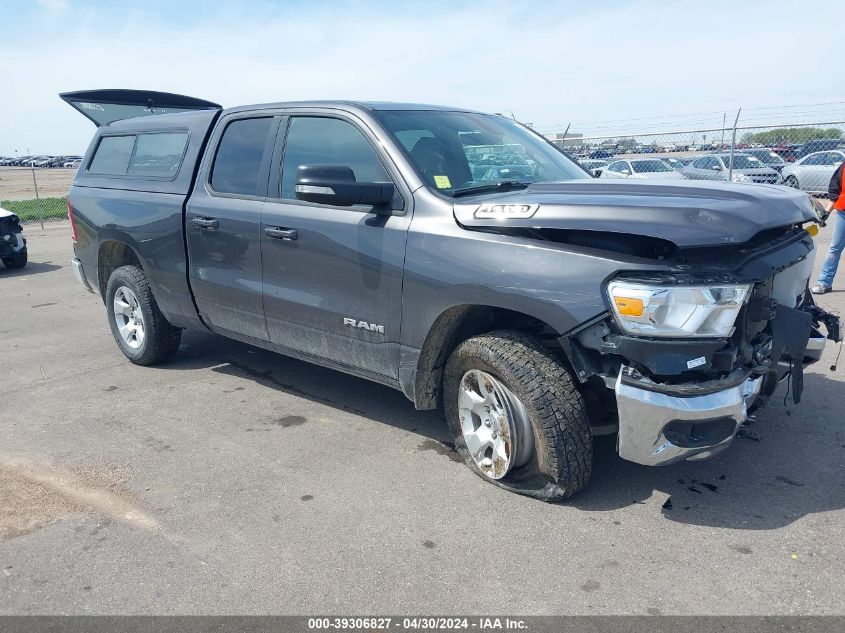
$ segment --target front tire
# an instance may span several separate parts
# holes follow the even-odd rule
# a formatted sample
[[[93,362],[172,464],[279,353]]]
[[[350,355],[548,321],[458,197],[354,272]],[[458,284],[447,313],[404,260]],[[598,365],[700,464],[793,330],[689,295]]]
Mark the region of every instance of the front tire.
[[[798,179],[794,176],[790,175],[785,179],[784,183],[785,185],[796,189],[800,189],[800,185]]]
[[[179,347],[181,336],[181,329],[175,327],[168,322],[161,312],[153,296],[148,279],[140,268],[130,265],[115,269],[109,278],[106,294],[106,307],[112,333],[123,354],[133,363],[139,365],[150,365],[165,361],[172,357]]]
[[[25,247],[23,250],[11,256],[2,258],[2,260],[6,268],[11,269],[20,269],[25,267],[28,260],[27,250]]]
[[[497,486],[546,501],[564,500],[580,490],[588,483],[592,466],[592,437],[584,403],[568,370],[537,340],[518,332],[498,331],[467,339],[456,348],[447,363],[444,375],[443,396],[444,411],[456,448],[468,466],[478,475]]]

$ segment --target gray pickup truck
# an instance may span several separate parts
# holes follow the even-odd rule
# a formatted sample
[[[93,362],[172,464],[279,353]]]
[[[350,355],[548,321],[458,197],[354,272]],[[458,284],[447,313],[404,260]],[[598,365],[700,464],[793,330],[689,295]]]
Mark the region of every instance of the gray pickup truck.
[[[507,118],[454,108],[389,103],[293,102],[231,108],[180,95],[129,90],[101,90],[62,94],[63,99],[99,126],[68,194],[77,280],[103,299],[115,340],[130,362],[145,365],[162,362],[177,352],[182,328],[199,328],[401,389],[419,410],[442,407],[456,449],[477,475],[504,488],[546,500],[565,499],[586,485],[591,474],[593,436],[616,433],[620,457],[649,466],[707,457],[727,448],[745,420],[789,376],[795,403],[801,398],[803,367],[819,359],[827,338],[839,341],[839,321],[816,305],[806,289],[815,253],[812,237],[825,218],[809,195],[783,187],[757,184],[597,180],[538,134]]]

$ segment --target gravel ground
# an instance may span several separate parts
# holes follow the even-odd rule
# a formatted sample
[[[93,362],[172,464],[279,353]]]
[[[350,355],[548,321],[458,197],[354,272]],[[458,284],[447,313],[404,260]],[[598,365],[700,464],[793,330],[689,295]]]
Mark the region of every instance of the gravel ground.
[[[21,271],[0,270],[0,337],[4,350],[0,423],[0,614],[425,613],[624,614],[845,614],[845,436],[842,417],[843,371],[830,372],[834,347],[807,373],[804,403],[785,407],[781,389],[753,426],[761,440],[740,439],[714,460],[651,469],[616,458],[612,437],[597,441],[593,479],[588,489],[563,505],[549,505],[499,490],[469,472],[444,443],[444,424],[437,412],[417,412],[397,391],[201,332],[185,333],[182,351],[171,365],[137,368],[124,360],[113,343],[102,304],[75,284],[69,268],[71,249],[66,224],[38,232],[28,227],[31,265]],[[823,297],[822,305],[843,311],[845,290]],[[845,288],[845,272],[835,282]]]

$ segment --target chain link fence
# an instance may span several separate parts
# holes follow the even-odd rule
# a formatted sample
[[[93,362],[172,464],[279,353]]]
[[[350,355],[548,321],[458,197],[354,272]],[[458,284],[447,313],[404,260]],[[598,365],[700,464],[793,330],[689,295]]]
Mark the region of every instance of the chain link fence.
[[[567,132],[545,135],[595,175],[602,178],[659,178],[717,180],[732,182],[752,182],[793,186],[815,195],[823,195],[835,170],[845,159],[845,119],[788,125],[730,126],[655,132],[646,131],[613,135],[585,136]]]
[[[47,222],[67,219],[66,196],[77,169],[68,167],[34,167],[0,166],[0,207],[18,215],[22,223],[39,223],[43,226]]]

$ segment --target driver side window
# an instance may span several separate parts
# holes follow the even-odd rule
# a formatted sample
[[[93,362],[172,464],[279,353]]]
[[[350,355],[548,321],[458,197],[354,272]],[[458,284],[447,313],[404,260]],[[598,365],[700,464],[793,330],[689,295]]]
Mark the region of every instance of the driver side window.
[[[357,182],[392,182],[382,165],[374,148],[359,130],[349,122],[329,117],[293,117],[288,128],[284,151],[281,186],[281,199],[296,199],[295,188],[298,167],[305,164],[346,166],[351,168]]]

